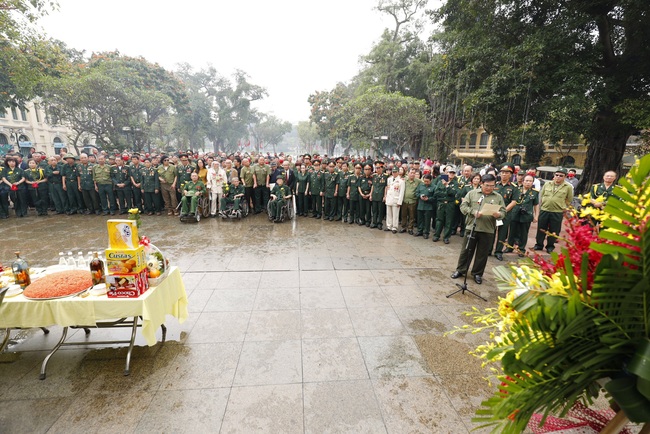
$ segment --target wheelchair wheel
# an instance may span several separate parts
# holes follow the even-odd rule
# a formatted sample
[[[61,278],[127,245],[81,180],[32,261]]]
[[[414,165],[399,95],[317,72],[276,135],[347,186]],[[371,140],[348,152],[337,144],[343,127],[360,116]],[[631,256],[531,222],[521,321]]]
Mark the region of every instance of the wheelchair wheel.
[[[287,205],[287,216],[289,220],[290,220],[294,219],[295,215],[295,211],[293,203],[293,200],[290,200]]]
[[[199,200],[201,211],[202,216],[206,218],[210,216],[210,201],[209,197],[205,196]]]
[[[272,200],[270,199],[267,203],[266,207],[267,211],[268,218],[270,221],[274,220],[274,217],[272,213],[270,203],[271,205]]]
[[[246,202],[242,202],[241,204],[240,202],[240,208],[242,217],[246,217],[249,213],[249,207],[247,203]]]

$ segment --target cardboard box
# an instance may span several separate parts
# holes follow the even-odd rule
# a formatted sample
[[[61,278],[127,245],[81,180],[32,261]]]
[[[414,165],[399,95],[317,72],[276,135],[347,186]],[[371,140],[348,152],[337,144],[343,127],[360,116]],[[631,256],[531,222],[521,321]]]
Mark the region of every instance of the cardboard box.
[[[149,289],[147,274],[147,267],[145,266],[133,273],[121,274],[110,274],[106,276],[107,294],[108,298],[137,298]]]
[[[139,245],[139,241],[137,225],[136,221],[125,219],[110,219],[107,221],[109,244],[109,249],[136,249]]]
[[[146,257],[143,245],[135,249],[114,249],[110,248],[105,250],[106,263],[107,269],[109,274],[126,274],[133,273],[134,271],[146,266]]]

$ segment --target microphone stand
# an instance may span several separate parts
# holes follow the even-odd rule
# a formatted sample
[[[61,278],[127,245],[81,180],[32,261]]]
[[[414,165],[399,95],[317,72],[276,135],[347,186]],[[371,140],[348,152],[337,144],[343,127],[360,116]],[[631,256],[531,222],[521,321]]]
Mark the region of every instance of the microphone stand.
[[[487,302],[487,299],[472,291],[468,289],[467,284],[467,276],[470,270],[470,265],[472,261],[476,244],[471,242],[475,239],[475,231],[478,217],[475,215],[470,233],[466,238],[467,245],[466,246],[467,257],[466,266],[466,270],[462,284],[457,283],[455,284],[459,289],[447,295],[446,294],[446,299],[458,293],[464,294],[467,292]],[[479,207],[477,211],[477,215],[481,211],[483,203],[484,196],[483,194],[479,202]]]

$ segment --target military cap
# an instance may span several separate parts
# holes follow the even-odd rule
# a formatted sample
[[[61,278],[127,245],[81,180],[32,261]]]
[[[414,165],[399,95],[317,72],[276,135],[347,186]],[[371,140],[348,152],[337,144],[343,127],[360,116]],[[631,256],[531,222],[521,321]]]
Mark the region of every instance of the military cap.
[[[503,165],[500,170],[502,172],[508,171],[512,173],[514,173],[514,167],[508,163],[507,163]]]
[[[395,165],[392,169],[392,172],[398,172],[398,169]]]
[[[278,175],[280,176],[277,176],[276,180],[284,180],[284,176],[282,175]]]
[[[555,171],[554,173],[561,173],[565,175],[569,174],[567,169],[562,167],[558,167]]]
[[[75,159],[75,156],[71,153],[68,153],[64,154],[63,158],[64,160],[70,158]]]
[[[456,173],[457,171],[455,167],[450,165],[449,167],[448,165],[446,169],[447,173],[451,172]]]

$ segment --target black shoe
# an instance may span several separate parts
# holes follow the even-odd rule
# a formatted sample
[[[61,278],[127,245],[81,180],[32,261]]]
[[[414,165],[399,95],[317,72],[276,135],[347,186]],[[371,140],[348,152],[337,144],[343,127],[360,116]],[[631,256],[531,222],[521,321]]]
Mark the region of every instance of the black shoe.
[[[552,248],[547,248],[546,250],[548,254],[550,254],[554,251],[554,247],[550,247]]]
[[[416,232],[418,233],[413,233],[415,234],[412,236],[417,237],[423,236],[423,233],[421,232]]]
[[[395,234],[397,233],[397,230],[396,229],[392,229],[392,233]]]
[[[357,223],[359,226],[363,226],[364,224],[364,223],[360,221]]]
[[[450,276],[452,279],[456,279],[463,276],[463,274],[458,271],[456,271]]]
[[[445,244],[449,244],[450,242],[448,238],[445,238],[444,241]]]
[[[95,212],[96,215],[101,215],[101,211],[98,210],[96,211]]]
[[[371,229],[377,228],[377,225],[375,224],[373,224],[369,226]]]
[[[503,257],[502,253],[495,253],[495,258],[500,261],[503,261]]]
[[[112,211],[110,213],[111,216],[115,215],[115,213],[116,212]]]
[[[118,214],[122,215],[127,214],[127,211],[125,210],[123,210]]]
[[[409,235],[413,235],[414,233],[414,231],[413,230],[409,230],[408,233]]]
[[[438,242],[440,239],[440,237],[436,236],[434,236],[432,240],[434,242]]]
[[[107,211],[105,211],[102,213],[104,216],[109,214],[109,212]]]
[[[377,226],[377,229],[382,230],[382,226],[383,227],[381,224]]]
[[[399,233],[404,233],[407,231],[405,230],[407,229],[403,228],[399,230]]]
[[[334,221],[340,221],[343,219],[340,217],[336,217],[338,218],[334,219]]]
[[[388,228],[384,228],[383,230],[389,232],[387,231],[391,231],[391,229],[387,227]]]
[[[424,234],[423,237],[425,240],[429,238],[429,234]]]
[[[482,284],[482,276],[480,275],[474,275],[474,281],[478,284]]]
[[[533,250],[539,251],[543,250],[543,247],[538,245],[535,245],[533,248]]]
[[[367,227],[371,227],[371,224],[370,223],[366,223],[365,226]]]

